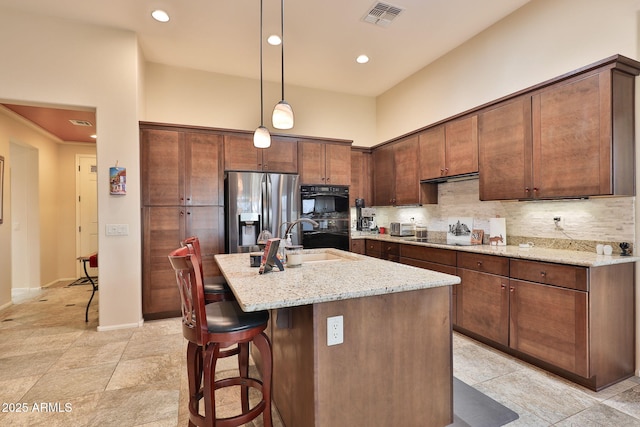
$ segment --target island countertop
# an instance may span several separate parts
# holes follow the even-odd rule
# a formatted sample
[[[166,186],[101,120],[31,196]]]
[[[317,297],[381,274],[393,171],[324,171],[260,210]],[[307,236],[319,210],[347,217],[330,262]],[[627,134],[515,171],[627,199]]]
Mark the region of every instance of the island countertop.
[[[304,262],[299,268],[285,268],[284,272],[276,270],[262,275],[258,274],[258,268],[250,267],[249,254],[218,254],[214,256],[227,282],[233,291],[239,304],[244,311],[254,311],[289,307],[408,291],[460,284],[460,277],[382,260],[336,249],[308,249],[302,253],[326,253],[340,256],[339,260]]]

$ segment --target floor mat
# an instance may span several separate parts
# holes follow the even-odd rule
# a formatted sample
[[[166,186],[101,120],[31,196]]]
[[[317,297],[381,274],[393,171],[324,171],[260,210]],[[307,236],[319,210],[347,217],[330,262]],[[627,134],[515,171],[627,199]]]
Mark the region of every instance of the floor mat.
[[[66,286],[70,286],[87,285],[91,285],[91,283],[87,277],[81,277],[76,280],[68,285]],[[95,285],[98,285],[98,276],[94,276],[96,277],[91,277]]]
[[[496,427],[504,425],[519,418],[518,414],[470,386],[454,377],[453,379],[454,423],[449,425],[449,427]]]

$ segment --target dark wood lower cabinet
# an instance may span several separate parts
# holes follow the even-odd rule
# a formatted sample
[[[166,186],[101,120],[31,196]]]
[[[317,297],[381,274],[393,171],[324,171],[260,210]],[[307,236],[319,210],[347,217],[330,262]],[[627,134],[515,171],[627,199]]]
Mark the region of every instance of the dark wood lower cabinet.
[[[511,313],[509,327],[509,346],[513,349],[583,377],[589,377],[588,352],[588,296],[586,292],[515,280],[510,280],[509,290]]]
[[[461,284],[452,287],[452,321],[455,330],[596,391],[635,375],[635,262],[589,267],[527,260],[408,244],[395,244],[399,245],[400,263],[460,276]],[[381,257],[390,242],[366,239],[366,255]]]
[[[507,346],[509,342],[509,301],[508,278],[459,268],[458,275],[462,281],[458,289],[459,303],[457,317],[457,325],[469,331],[480,335],[497,343]]]
[[[220,272],[214,259],[215,254],[224,252],[224,217],[223,208],[219,206],[158,206],[142,208],[143,235],[142,250],[143,263],[142,280],[142,291],[143,315],[146,320],[180,315],[181,304],[174,272],[167,257],[170,252],[179,247],[182,240],[195,234],[200,240],[205,277],[220,276]]]

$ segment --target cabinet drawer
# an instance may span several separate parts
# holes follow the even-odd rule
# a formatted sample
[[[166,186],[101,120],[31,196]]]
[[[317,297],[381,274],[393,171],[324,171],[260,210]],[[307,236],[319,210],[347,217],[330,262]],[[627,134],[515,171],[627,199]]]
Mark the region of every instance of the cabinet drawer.
[[[451,250],[420,246],[408,244],[403,244],[400,248],[400,255],[404,258],[412,258],[418,260],[427,261],[452,266],[456,266],[456,252]]]
[[[417,267],[430,270],[452,275],[456,275],[456,267],[442,264],[419,260],[412,258],[407,258],[401,255],[400,263]]]
[[[478,254],[462,252],[457,252],[457,267],[492,274],[504,276],[509,276],[509,258],[498,256]]]
[[[584,291],[588,291],[587,271],[587,267],[583,267],[548,263],[515,259],[511,259],[510,264],[511,278],[546,284]]]
[[[375,240],[366,239],[365,249],[367,254],[371,253],[372,252],[377,253],[381,253],[382,249],[382,242]]]

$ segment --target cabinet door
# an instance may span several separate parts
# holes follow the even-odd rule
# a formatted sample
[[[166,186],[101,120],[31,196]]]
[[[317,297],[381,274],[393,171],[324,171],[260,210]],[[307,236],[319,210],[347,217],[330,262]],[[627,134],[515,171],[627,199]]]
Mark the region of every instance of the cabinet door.
[[[442,125],[427,130],[419,134],[419,142],[420,180],[434,179],[442,177],[445,173],[445,127]]]
[[[477,114],[469,117],[450,122],[445,125],[445,157],[446,161],[445,172],[446,176],[453,176],[474,173],[478,172],[478,150],[477,127]]]
[[[215,260],[213,255],[224,253],[224,208],[221,206],[194,206],[186,208],[185,212],[186,216],[186,230],[185,237],[192,236],[197,236],[200,241],[202,257],[202,266],[205,277],[221,276],[221,273]]]
[[[395,204],[395,190],[394,167],[394,152],[392,146],[384,146],[375,150],[372,155],[374,187],[373,185],[373,205],[378,206],[387,206]]]
[[[185,207],[143,207],[143,234],[142,249],[143,253],[142,290],[142,311],[146,318],[156,318],[162,316],[175,315],[179,314],[181,303],[174,272],[167,258],[169,253],[179,247],[185,233]]]
[[[278,137],[272,137],[271,145],[269,148],[261,150],[262,152],[262,170],[271,172],[290,173],[298,173],[298,164],[297,141]]]
[[[186,205],[223,205],[223,189],[222,150],[223,144],[221,135],[209,133],[186,133],[185,154],[186,197],[184,203]]]
[[[306,141],[298,141],[298,149],[300,180],[301,184],[321,184],[325,183],[325,155],[324,144],[316,142]]]
[[[351,150],[351,174],[350,197],[350,206],[355,206],[355,199],[360,198],[365,200],[365,204],[369,205],[373,202],[372,197],[370,171],[371,155],[370,153],[357,150]]]
[[[510,291],[511,316],[510,323],[510,347],[516,350],[584,377],[590,377],[589,370],[587,322],[587,292],[559,288],[517,280],[510,280]]]
[[[610,122],[611,108],[600,109],[604,99],[610,99],[610,95],[602,82],[599,73],[566,84],[554,85],[533,97],[533,146],[534,186],[537,190],[537,197],[544,198],[596,195],[601,193],[601,175],[608,185],[611,178],[611,145]]]
[[[326,183],[334,185],[351,185],[351,147],[346,144],[325,144],[325,169]]]
[[[524,199],[532,197],[532,156],[531,133],[531,99],[528,95],[501,104],[478,115],[479,174],[479,186],[480,200],[497,200]]]
[[[238,171],[260,171],[262,168],[262,155],[258,149],[253,146],[253,137],[248,135],[240,135],[228,134],[224,136],[224,169]]]
[[[365,239],[353,239],[355,240],[351,240],[351,252],[362,254],[364,255],[366,251],[365,243]]]
[[[505,346],[509,345],[509,301],[508,278],[465,269],[457,268],[458,275],[461,279],[461,283],[457,289],[457,322],[460,327]]]
[[[397,143],[394,147],[395,189],[395,205],[403,205],[416,204],[420,203],[419,153],[419,142],[418,135]]]
[[[142,205],[148,205],[163,206],[183,204],[184,194],[184,169],[183,138],[180,132],[154,129],[141,129],[141,181]]]

